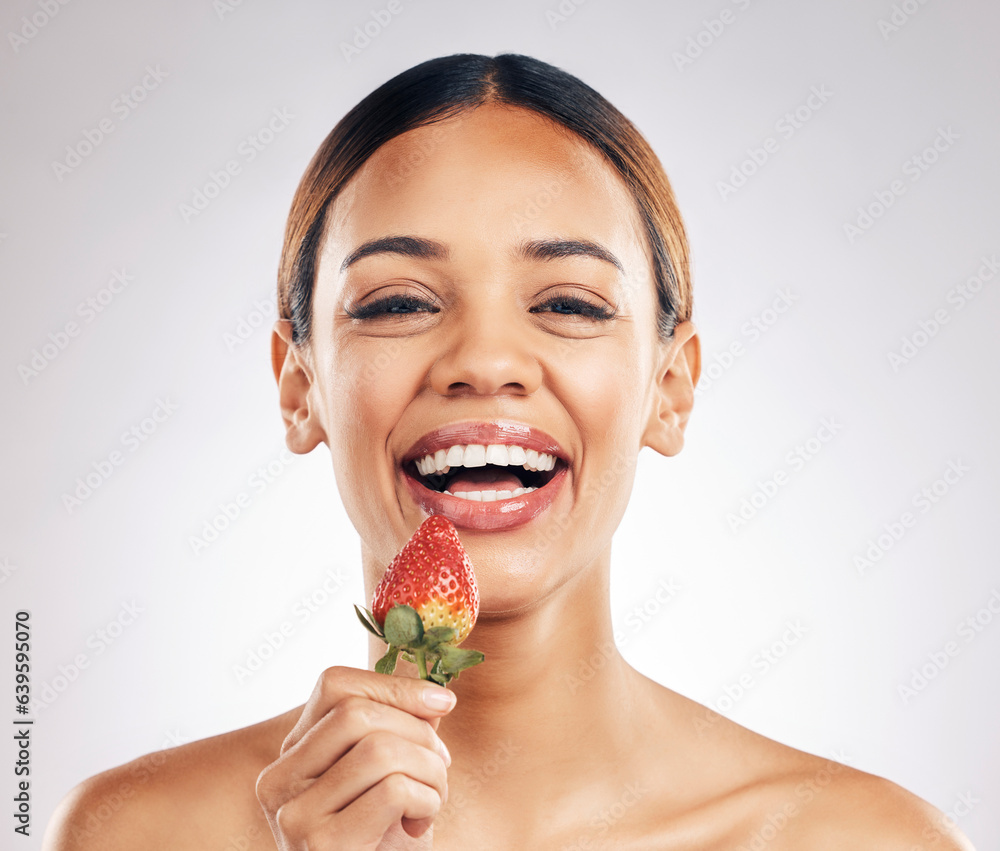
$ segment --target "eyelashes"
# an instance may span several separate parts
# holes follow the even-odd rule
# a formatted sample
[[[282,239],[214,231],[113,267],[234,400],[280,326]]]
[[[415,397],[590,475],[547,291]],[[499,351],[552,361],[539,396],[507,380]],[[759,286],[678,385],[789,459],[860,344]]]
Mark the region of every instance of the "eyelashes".
[[[539,305],[532,308],[528,311],[532,313],[551,312],[564,315],[577,315],[599,321],[607,321],[615,318],[616,312],[608,306],[596,304],[582,298],[571,296],[556,296]],[[557,310],[556,307],[562,308]]]
[[[347,309],[346,313],[353,318],[359,320],[368,320],[394,314],[406,315],[419,312],[436,313],[440,312],[440,308],[427,300],[407,295],[393,295],[384,297],[363,305]]]
[[[366,304],[346,309],[347,315],[354,319],[364,321],[390,316],[405,316],[420,313],[436,314],[440,312],[440,307],[425,299],[409,295],[391,295]],[[604,322],[615,318],[617,312],[608,306],[596,304],[585,299],[573,296],[555,296],[529,309],[529,313],[540,313],[549,312],[564,316],[577,316],[595,321]]]

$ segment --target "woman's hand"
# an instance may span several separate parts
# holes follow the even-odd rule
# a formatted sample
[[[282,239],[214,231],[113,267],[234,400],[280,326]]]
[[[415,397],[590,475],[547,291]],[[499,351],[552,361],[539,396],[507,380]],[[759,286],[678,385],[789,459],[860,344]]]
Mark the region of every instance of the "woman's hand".
[[[345,667],[333,667],[323,672],[295,727],[283,742],[279,758],[260,773],[255,790],[281,851],[350,851],[431,848],[429,828],[447,797],[446,769],[452,760],[436,732],[440,718],[452,709],[456,698],[446,688],[418,679],[387,675]]]

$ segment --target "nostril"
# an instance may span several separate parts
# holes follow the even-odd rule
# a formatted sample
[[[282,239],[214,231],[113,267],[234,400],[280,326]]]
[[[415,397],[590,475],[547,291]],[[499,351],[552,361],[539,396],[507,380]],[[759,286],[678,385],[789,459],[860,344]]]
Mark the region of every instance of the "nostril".
[[[494,395],[527,395],[527,392],[523,384],[515,382],[505,383],[497,389],[484,391],[477,391],[473,385],[465,382],[454,382],[448,386],[448,395],[457,396]]]

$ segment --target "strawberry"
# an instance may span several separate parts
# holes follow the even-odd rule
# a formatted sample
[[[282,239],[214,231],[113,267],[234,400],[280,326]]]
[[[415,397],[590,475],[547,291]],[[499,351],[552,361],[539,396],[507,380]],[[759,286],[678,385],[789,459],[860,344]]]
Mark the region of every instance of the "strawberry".
[[[389,645],[387,653],[376,665],[376,671],[392,673],[399,653],[417,664],[420,677],[445,685],[462,670],[483,661],[483,654],[477,651],[457,649],[474,627],[479,608],[479,595],[471,562],[460,541],[452,523],[446,517],[431,515],[417,530],[391,562],[374,594],[371,612],[355,607],[359,618],[367,629]]]
[[[479,595],[471,562],[460,541],[452,523],[446,517],[431,515],[418,529],[391,562],[374,594],[372,608],[376,622],[383,627],[388,610],[395,604],[409,605],[417,611],[425,629],[436,627],[451,627],[455,632],[454,644],[461,644],[468,636],[478,615]]]

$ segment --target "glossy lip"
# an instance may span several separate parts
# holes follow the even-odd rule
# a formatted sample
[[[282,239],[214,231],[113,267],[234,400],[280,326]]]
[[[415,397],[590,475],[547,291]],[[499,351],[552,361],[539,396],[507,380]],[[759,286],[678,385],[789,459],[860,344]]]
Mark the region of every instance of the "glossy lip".
[[[497,502],[477,502],[434,491],[426,487],[409,474],[404,468],[401,472],[406,487],[415,501],[425,513],[442,515],[452,521],[456,528],[485,531],[501,531],[515,528],[529,522],[548,508],[553,503],[568,475],[568,467],[560,466],[550,482],[530,493]]]
[[[524,525],[549,508],[559,494],[568,476],[568,455],[551,436],[540,430],[525,424],[508,421],[452,423],[422,436],[401,459],[400,470],[405,486],[413,499],[425,513],[446,516],[457,528],[482,531],[503,531]],[[530,493],[495,502],[471,501],[429,489],[407,472],[406,465],[420,457],[451,446],[470,444],[514,444],[556,456],[559,460],[553,476],[548,483]]]

